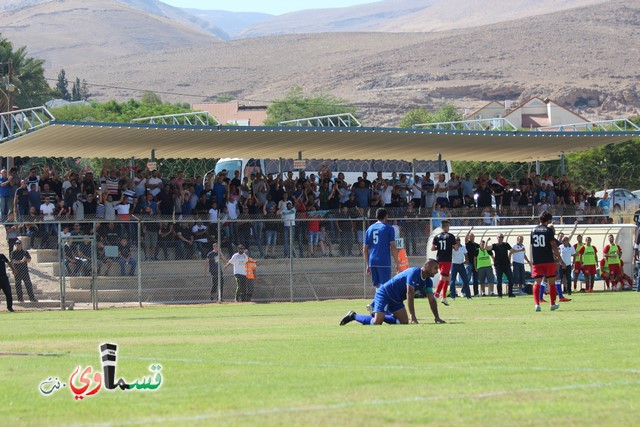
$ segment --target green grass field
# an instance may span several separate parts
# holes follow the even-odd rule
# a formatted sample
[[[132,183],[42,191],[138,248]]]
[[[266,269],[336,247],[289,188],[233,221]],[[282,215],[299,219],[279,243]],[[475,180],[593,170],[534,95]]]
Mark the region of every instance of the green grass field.
[[[574,300],[555,312],[534,312],[532,298],[458,300],[450,307],[439,306],[446,325],[435,325],[425,300],[416,301],[420,325],[367,327],[354,323],[341,327],[337,323],[349,309],[364,310],[365,300],[286,304],[202,305],[90,311],[6,312],[4,302],[0,314],[0,418],[3,426],[38,425],[133,425],[298,426],[315,425],[350,426],[392,425],[483,426],[627,426],[640,424],[640,293],[573,294]],[[40,383],[52,376],[66,383],[78,364],[101,370],[98,346],[106,341],[119,344],[117,375],[130,380],[148,375],[151,363],[162,364],[163,385],[155,391],[101,391],[76,402],[68,386],[46,396],[39,392]]]

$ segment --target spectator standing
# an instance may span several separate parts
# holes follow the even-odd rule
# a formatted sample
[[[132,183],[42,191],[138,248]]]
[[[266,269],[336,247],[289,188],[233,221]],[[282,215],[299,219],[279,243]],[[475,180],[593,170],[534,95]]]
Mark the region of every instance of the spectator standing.
[[[28,296],[31,302],[38,302],[33,291],[33,286],[29,272],[28,263],[32,260],[29,252],[23,249],[22,243],[21,239],[17,239],[15,249],[10,256],[15,275],[15,281],[16,293],[18,301],[23,302],[24,300],[22,286],[23,282]]]
[[[489,284],[489,291],[492,295],[495,279],[492,267],[493,255],[487,248],[487,242],[481,240],[475,260],[475,266],[478,276],[478,282],[481,288],[479,296],[487,296],[486,284]]]
[[[255,260],[250,256],[249,251],[245,251],[248,258],[246,265],[246,269],[247,285],[245,293],[241,298],[243,302],[251,302],[253,294],[255,285],[257,265]]]
[[[469,200],[469,196],[472,199],[474,192],[474,183],[472,179],[471,178],[470,173],[466,173],[465,176],[464,180],[462,180],[461,184],[463,200],[465,201],[465,205],[467,200]]]
[[[452,264],[450,278],[450,295],[453,300],[456,295],[456,291],[455,282],[458,276],[460,276],[462,283],[462,293],[467,299],[471,299],[471,296],[469,288],[469,280],[465,266],[465,262],[468,262],[467,252],[466,246],[462,245],[459,237],[457,237],[452,253]]]
[[[8,176],[7,170],[3,168],[0,172],[0,221],[5,221],[7,215],[10,209],[11,209],[12,201],[10,197],[11,182]]]
[[[508,285],[508,297],[516,297],[513,293],[513,276],[511,268],[511,263],[510,259],[512,254],[512,248],[510,244],[504,241],[504,234],[500,233],[497,237],[498,239],[498,243],[492,245],[491,250],[494,254],[494,265],[497,278],[497,285],[498,297],[502,298],[503,294],[502,289],[502,284],[503,276],[506,276]]]
[[[265,254],[265,258],[271,257],[275,259],[275,247],[277,244],[277,237],[279,233],[279,229],[281,228],[280,216],[276,212],[276,207],[272,206],[268,207],[263,205],[264,228],[266,240]]]
[[[223,291],[224,281],[222,273],[220,269],[221,267],[221,262],[228,262],[220,252],[217,242],[213,242],[212,249],[206,256],[205,267],[211,276],[212,281],[212,285],[210,297],[211,301],[216,301],[223,302]]]
[[[514,286],[518,286],[520,289],[524,288],[525,280],[525,262],[527,262],[531,267],[531,263],[526,254],[526,249],[523,244],[524,239],[521,235],[516,237],[516,244],[513,246],[510,254],[512,262],[513,274],[513,280]]]
[[[237,250],[225,265],[225,268],[232,265],[237,288],[236,287],[235,300],[237,302],[241,302],[244,295],[246,295],[247,283],[247,270],[246,265],[248,261],[248,256],[244,253],[245,249],[244,245],[238,243]]]
[[[448,207],[448,192],[449,190],[448,185],[445,181],[445,175],[440,173],[438,180],[435,184],[434,188],[435,196],[436,200],[435,201],[436,205],[440,205],[442,207]]]
[[[475,192],[476,202],[478,208],[490,208],[492,204],[492,190],[488,187],[485,179],[481,179],[480,184]]]
[[[422,205],[426,208],[432,208],[435,202],[434,191],[435,183],[430,177],[430,173],[427,172],[423,177],[421,185],[422,187],[422,193],[424,200]]]
[[[29,215],[29,209],[30,205],[29,198],[29,191],[27,187],[27,180],[21,180],[19,188],[16,189],[14,199],[14,211],[17,215],[16,217],[20,222],[24,218]]]
[[[467,274],[472,281],[473,285],[474,296],[479,296],[478,287],[478,273],[475,265],[475,261],[478,254],[479,245],[475,241],[475,236],[472,231],[474,227],[472,226],[469,231],[465,237],[465,246],[467,250]]]
[[[596,206],[601,209],[605,216],[608,217],[610,212],[610,204],[609,195],[607,191],[605,190],[602,198],[598,201]]]

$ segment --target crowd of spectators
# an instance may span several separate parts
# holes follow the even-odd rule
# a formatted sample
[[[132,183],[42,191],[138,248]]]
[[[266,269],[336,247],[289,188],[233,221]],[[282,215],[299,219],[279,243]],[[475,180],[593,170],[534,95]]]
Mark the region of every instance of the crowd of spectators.
[[[141,228],[141,245],[146,260],[175,259],[203,259],[220,233],[220,246],[226,252],[233,253],[237,245],[255,246],[254,257],[287,257],[292,250],[295,256],[354,256],[360,254],[364,229],[378,207],[387,207],[392,224],[407,241],[408,255],[418,254],[421,239],[428,235],[431,219],[435,228],[442,217],[454,218],[452,225],[506,224],[529,223],[538,211],[546,210],[568,217],[568,222],[602,222],[604,217],[593,192],[573,187],[567,177],[538,176],[533,172],[525,172],[518,182],[509,183],[500,174],[458,175],[452,173],[449,177],[396,173],[385,179],[380,171],[371,181],[366,171],[353,183],[346,182],[344,174],[338,173],[334,180],[329,170],[320,170],[317,175],[288,172],[282,176],[257,172],[241,179],[238,170],[231,177],[226,171],[213,175],[186,177],[182,171],[169,178],[162,177],[158,171],[149,172],[120,170],[105,164],[98,177],[90,171],[67,171],[61,174],[50,168],[31,168],[23,178],[15,168],[0,173],[0,211],[7,230],[16,235],[28,236],[42,248],[56,247],[59,235],[64,243],[65,260],[71,274],[86,274],[90,252],[77,237],[96,233],[100,263],[105,269],[119,263],[122,275],[134,272],[136,259],[130,253],[138,244],[138,221]],[[104,255],[105,248],[115,248],[118,255]]]

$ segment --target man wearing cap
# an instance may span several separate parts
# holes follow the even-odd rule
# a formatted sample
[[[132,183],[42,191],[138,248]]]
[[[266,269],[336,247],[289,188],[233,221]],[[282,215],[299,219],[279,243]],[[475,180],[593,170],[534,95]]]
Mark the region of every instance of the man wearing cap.
[[[247,270],[246,265],[249,260],[248,256],[244,253],[245,249],[244,245],[238,243],[237,247],[237,251],[229,260],[226,264],[225,268],[231,265],[233,265],[234,276],[237,284],[235,299],[236,302],[241,302],[246,294],[247,292]]]
[[[33,291],[33,286],[30,277],[28,266],[28,263],[32,260],[29,252],[23,249],[22,241],[18,239],[15,244],[15,248],[10,255],[11,261],[14,271],[16,292],[18,301],[24,302],[22,286],[23,281],[28,295],[31,302],[38,302]]]

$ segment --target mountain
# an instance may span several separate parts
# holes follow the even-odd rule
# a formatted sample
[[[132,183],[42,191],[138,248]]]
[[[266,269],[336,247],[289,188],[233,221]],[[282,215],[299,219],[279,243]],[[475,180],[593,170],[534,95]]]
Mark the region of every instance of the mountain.
[[[210,34],[167,18],[158,16],[126,5],[114,0],[59,0],[55,1],[33,0],[0,0],[0,26],[3,36],[12,41],[15,46],[27,45],[29,55],[46,59],[47,70],[68,69],[72,64],[79,63],[89,64],[104,61],[109,68],[111,59],[126,55],[152,52],[157,55],[161,50],[190,46],[200,46],[220,42],[220,39]]]
[[[193,16],[214,26],[218,27],[226,33],[231,38],[236,38],[238,34],[248,27],[261,23],[273,17],[273,15],[258,13],[231,12],[216,10],[206,10],[185,8],[184,11]]]
[[[149,13],[158,16],[162,17],[202,30],[215,36],[223,40],[229,39],[229,35],[221,28],[213,23],[213,21],[208,19],[203,19],[180,8],[171,6],[158,0],[116,0],[129,6]]]
[[[491,100],[523,100],[533,96],[550,97],[586,116],[626,116],[636,113],[640,107],[640,49],[631,41],[640,39],[640,0],[617,0],[591,6],[474,28],[425,33],[345,33],[297,34],[235,40],[208,46],[169,50],[164,52],[130,55],[105,61],[79,64],[66,74],[83,76],[91,83],[111,84],[126,80],[127,86],[161,92],[163,100],[199,102],[223,94],[231,95],[245,103],[255,102],[263,104],[283,96],[293,85],[299,85],[309,94],[330,93],[345,99],[357,106],[366,123],[375,126],[395,124],[407,110],[421,106],[433,108],[447,101],[472,110]],[[139,92],[103,88],[96,91],[102,98],[139,96]]]
[[[605,3],[610,0],[511,0],[507,2],[500,0],[386,0],[349,7],[300,11],[277,16],[247,28],[240,33],[238,37],[255,37],[278,34],[333,32],[429,32],[474,27],[557,12],[573,8]]]

